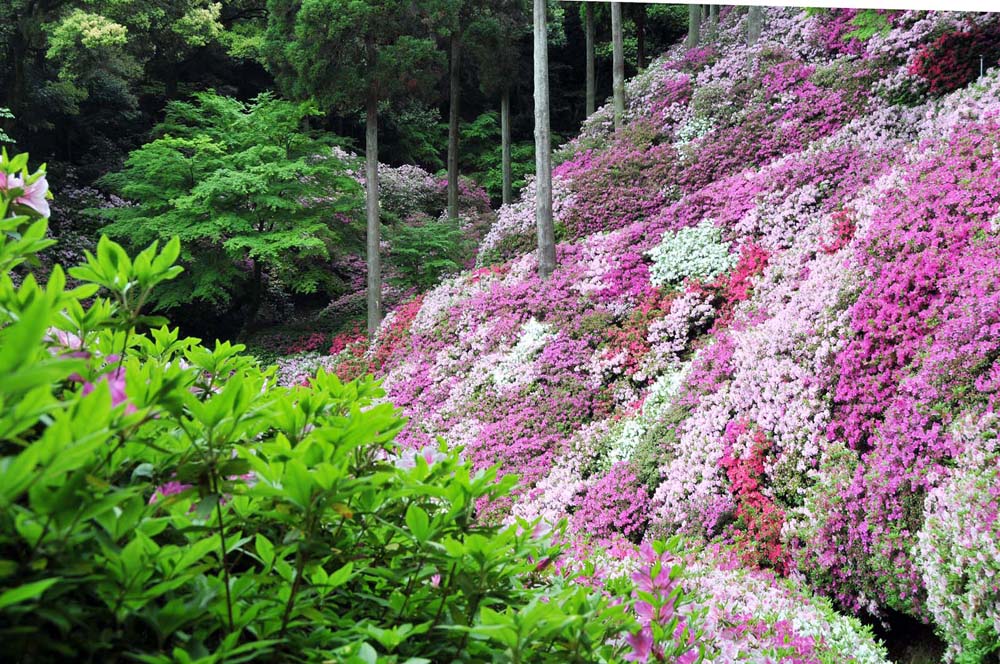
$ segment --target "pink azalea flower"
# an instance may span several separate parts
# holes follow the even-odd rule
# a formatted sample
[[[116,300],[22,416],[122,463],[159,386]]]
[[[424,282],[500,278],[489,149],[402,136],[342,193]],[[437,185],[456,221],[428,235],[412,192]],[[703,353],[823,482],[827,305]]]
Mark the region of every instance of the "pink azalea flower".
[[[20,176],[0,173],[0,189],[5,191],[16,188],[23,189],[23,193],[16,198],[14,202],[32,209],[47,219],[50,215],[50,207],[46,196],[49,189],[47,180],[44,175],[28,185],[24,185],[24,179]]]
[[[649,627],[645,627],[637,633],[626,636],[626,641],[633,650],[624,656],[625,661],[647,662],[652,651],[653,643],[653,638],[652,633]]]
[[[111,394],[112,402],[112,406],[117,406],[123,403],[128,403],[125,410],[126,414],[132,414],[137,410],[134,404],[128,402],[126,391],[124,370],[118,369],[100,377],[97,382],[104,382],[108,383]],[[95,383],[89,382],[84,384],[82,395],[90,394],[96,387]]]
[[[180,494],[192,485],[184,484],[178,481],[170,481],[158,487],[150,498],[148,504],[154,504],[158,499]]]

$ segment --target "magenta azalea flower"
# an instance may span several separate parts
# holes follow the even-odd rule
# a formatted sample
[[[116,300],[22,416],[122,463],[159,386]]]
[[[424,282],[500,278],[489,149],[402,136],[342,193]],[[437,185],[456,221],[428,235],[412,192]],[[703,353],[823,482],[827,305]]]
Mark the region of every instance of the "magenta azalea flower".
[[[154,504],[159,499],[179,494],[192,486],[178,481],[170,481],[156,488],[153,494],[150,498],[148,504]]]
[[[643,662],[647,662],[652,651],[653,643],[653,638],[651,630],[648,626],[636,633],[625,636],[627,641],[632,650],[624,656],[625,661]]]

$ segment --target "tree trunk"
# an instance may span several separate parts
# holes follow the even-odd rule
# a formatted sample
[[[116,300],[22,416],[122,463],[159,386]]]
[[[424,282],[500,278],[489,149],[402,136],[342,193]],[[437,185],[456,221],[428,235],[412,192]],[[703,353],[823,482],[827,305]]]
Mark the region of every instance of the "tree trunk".
[[[710,38],[713,42],[717,37],[719,22],[719,5],[711,5],[709,11],[709,30]]]
[[[449,126],[447,168],[447,210],[449,219],[457,219],[459,212],[458,166],[459,134],[460,69],[461,63],[461,35],[457,30],[452,32],[451,41],[449,88],[450,95],[449,110]]]
[[[592,116],[596,109],[596,91],[595,58],[594,54],[595,48],[595,34],[592,5],[588,1],[584,7],[585,17],[586,57],[586,116]]]
[[[378,90],[375,78],[377,54],[373,38],[369,38],[365,41],[371,77],[366,102],[366,181],[367,197],[366,202],[367,248],[367,322],[369,339],[373,338],[381,322],[382,313],[381,292],[380,237],[380,219],[378,169]]]
[[[646,8],[644,4],[640,4],[637,11],[635,23],[637,35],[637,68],[643,71],[646,67],[645,29],[646,15]]]
[[[693,4],[689,6],[689,23],[688,36],[686,45],[688,49],[698,47],[700,40],[701,7]]]
[[[747,45],[751,46],[755,45],[761,36],[763,25],[763,11],[761,6],[750,6],[747,21]]]
[[[503,182],[502,193],[502,201],[504,205],[512,203],[512,177],[511,154],[511,133],[510,110],[510,84],[505,84],[502,91],[501,102],[501,123],[502,145],[502,178]]]
[[[622,29],[622,8],[620,2],[612,2],[611,7],[612,38],[613,44],[613,89],[614,111],[614,123],[616,131],[622,127],[625,108],[624,69],[624,59]]]
[[[536,163],[536,220],[538,248],[539,275],[546,280],[555,269],[556,259],[552,203],[550,114],[548,79],[547,34],[546,0],[533,0],[534,58],[535,151]]]

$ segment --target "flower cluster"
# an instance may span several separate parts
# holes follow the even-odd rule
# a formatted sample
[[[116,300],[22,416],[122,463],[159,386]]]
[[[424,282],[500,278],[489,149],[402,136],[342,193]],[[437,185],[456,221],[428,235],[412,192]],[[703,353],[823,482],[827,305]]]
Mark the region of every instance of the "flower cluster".
[[[677,286],[687,278],[710,280],[733,267],[737,259],[729,253],[729,243],[722,240],[722,231],[710,221],[706,220],[696,226],[679,230],[665,235],[661,244],[649,252],[654,264],[650,267],[650,280],[656,286],[672,285]]]

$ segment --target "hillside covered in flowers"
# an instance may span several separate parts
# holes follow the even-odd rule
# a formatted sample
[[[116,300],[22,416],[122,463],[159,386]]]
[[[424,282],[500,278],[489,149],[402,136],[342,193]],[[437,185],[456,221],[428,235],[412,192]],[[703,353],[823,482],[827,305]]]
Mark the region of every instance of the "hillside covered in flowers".
[[[580,135],[557,152],[554,183],[558,268],[547,281],[536,276],[533,185],[503,209],[478,250],[477,266],[394,308],[373,343],[342,336],[323,363],[345,378],[371,370],[383,379],[388,398],[410,419],[398,439],[432,459],[440,438],[480,468],[496,464],[522,481],[513,497],[479,503],[481,518],[568,523],[575,565],[595,584],[629,571],[643,542],[679,535],[687,557],[683,582],[699,600],[686,609],[717,661],[882,662],[888,655],[863,622],[890,640],[907,639],[891,626],[927,624],[941,642],[926,661],[994,662],[1000,649],[1000,427],[995,410],[1000,384],[1000,49],[1000,14],[884,13],[766,9],[763,37],[748,49],[744,12],[724,10],[715,40],[695,50],[676,45],[627,85],[627,125],[615,133],[609,106],[590,117]],[[660,647],[648,629],[631,640],[635,661],[657,659]]]

